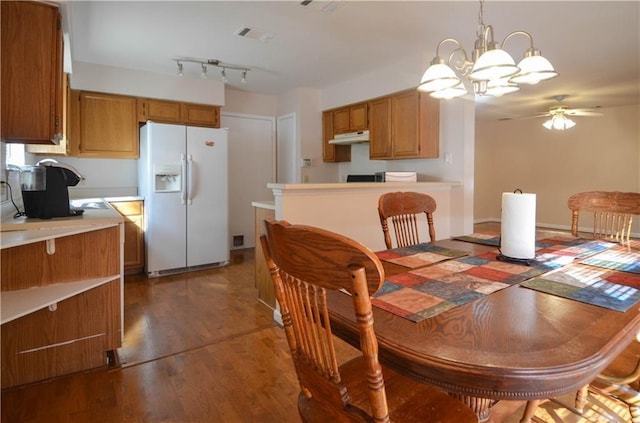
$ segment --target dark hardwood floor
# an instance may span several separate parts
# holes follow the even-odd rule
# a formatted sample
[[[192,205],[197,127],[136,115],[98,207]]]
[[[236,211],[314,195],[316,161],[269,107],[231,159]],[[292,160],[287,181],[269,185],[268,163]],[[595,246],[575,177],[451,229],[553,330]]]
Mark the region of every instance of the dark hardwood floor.
[[[254,286],[254,257],[252,249],[233,251],[231,264],[226,267],[152,279],[139,275],[127,276],[125,284],[125,337],[123,346],[118,352],[119,365],[9,389],[3,391],[0,404],[3,423],[165,422],[207,422],[299,422],[296,405],[298,385],[283,331],[273,322],[272,311],[256,299],[257,292]],[[596,396],[590,396],[589,408],[582,418],[551,402],[544,403],[537,412],[537,418],[544,422],[629,422],[628,412],[622,404]],[[524,403],[503,401],[494,407],[494,422],[518,423]],[[341,357],[345,359],[359,353],[337,339]]]

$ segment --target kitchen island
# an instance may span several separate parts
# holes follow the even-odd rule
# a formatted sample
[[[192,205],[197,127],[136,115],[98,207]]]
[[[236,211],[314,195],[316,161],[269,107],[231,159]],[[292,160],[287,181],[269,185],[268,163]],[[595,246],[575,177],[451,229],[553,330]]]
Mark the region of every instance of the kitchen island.
[[[1,259],[1,315],[2,389],[107,365],[111,352],[121,347],[123,331],[123,217],[107,203],[86,210],[82,216],[49,219],[7,218],[2,220]]]
[[[273,191],[275,203],[275,218],[287,220],[292,223],[316,226],[342,234],[360,242],[375,251],[386,249],[377,209],[378,199],[384,193],[398,191],[410,191],[427,193],[436,200],[437,208],[434,214],[434,222],[437,240],[473,233],[473,213],[465,211],[473,207],[465,207],[463,185],[457,182],[364,182],[359,183],[291,184],[267,184]],[[422,234],[427,234],[426,228],[420,228]]]

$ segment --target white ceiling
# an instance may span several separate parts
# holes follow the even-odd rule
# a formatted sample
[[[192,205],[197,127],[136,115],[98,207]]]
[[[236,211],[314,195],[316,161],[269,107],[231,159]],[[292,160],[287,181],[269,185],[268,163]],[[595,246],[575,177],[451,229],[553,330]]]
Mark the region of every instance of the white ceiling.
[[[472,49],[478,21],[479,1],[342,1],[314,0],[306,7],[295,1],[63,1],[69,21],[72,60],[101,64],[171,75],[176,73],[175,57],[214,59],[251,68],[247,84],[240,84],[240,74],[228,72],[229,84],[237,89],[268,94],[280,94],[297,87],[323,88],[393,64],[407,64],[407,68],[389,78],[409,76],[416,86],[441,39],[451,37],[460,39],[468,53]],[[518,92],[499,98],[477,97],[477,115],[486,118],[520,117],[543,112],[556,103],[553,96],[568,95],[564,102],[569,107],[615,106],[640,103],[640,1],[513,1],[507,2],[489,1],[484,4],[484,23],[493,27],[496,40],[500,42],[510,31],[523,30],[532,34],[536,48],[553,63],[560,76],[535,86],[526,86]],[[267,42],[237,36],[234,32],[245,26],[271,33],[275,36]],[[513,37],[504,48],[518,61],[528,46],[525,37]],[[200,66],[185,64],[185,77],[200,78]],[[219,69],[209,68],[209,77],[219,77]],[[446,57],[450,49],[440,54]]]

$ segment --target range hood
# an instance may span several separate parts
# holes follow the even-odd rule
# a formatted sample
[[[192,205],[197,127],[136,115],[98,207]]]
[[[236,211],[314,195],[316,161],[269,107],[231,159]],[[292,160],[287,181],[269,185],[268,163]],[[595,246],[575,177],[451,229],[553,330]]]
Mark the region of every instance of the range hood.
[[[335,135],[334,139],[327,141],[331,144],[340,144],[338,145],[353,144],[367,142],[369,141],[369,132],[367,129],[366,131],[362,131],[340,134]]]

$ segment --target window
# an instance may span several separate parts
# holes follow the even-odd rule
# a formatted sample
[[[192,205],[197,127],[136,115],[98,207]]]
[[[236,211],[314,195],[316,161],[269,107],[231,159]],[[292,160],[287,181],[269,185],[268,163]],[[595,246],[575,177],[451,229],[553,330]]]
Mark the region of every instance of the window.
[[[25,148],[24,144],[6,144],[6,165],[12,165],[21,166],[25,165]]]
[[[19,185],[19,181],[12,178],[9,180],[11,173],[15,174],[17,172],[9,172],[7,171],[12,165],[19,166],[25,165],[25,148],[24,144],[12,144],[4,144],[4,154],[3,154],[1,178],[3,182],[8,182],[13,188]],[[5,184],[3,183],[0,190],[0,202],[4,202],[9,200],[9,193]]]

